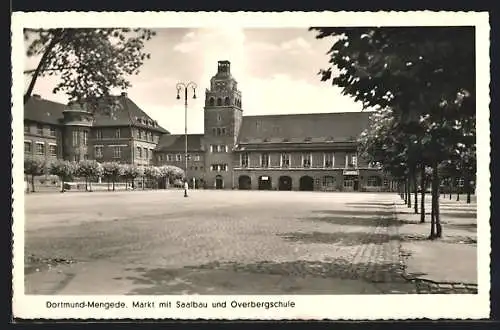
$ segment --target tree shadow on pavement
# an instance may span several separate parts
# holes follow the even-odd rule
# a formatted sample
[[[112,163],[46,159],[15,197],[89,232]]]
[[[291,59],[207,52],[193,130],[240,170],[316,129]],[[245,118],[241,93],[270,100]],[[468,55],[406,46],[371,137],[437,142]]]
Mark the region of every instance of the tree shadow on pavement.
[[[279,234],[280,237],[287,241],[309,244],[337,244],[345,246],[353,246],[367,244],[381,244],[386,243],[392,240],[396,240],[400,237],[396,235],[381,234],[377,233],[355,232],[311,232],[307,233],[301,232],[291,232]]]
[[[445,226],[448,227],[454,228],[458,229],[462,229],[471,232],[477,232],[477,223],[449,223]]]
[[[366,203],[355,203],[351,202],[349,203],[345,203],[346,207],[347,206],[362,208],[370,207],[375,208],[391,208],[395,205],[392,203],[380,203],[376,202],[372,203],[364,202]]]
[[[380,227],[388,227],[392,225],[402,225],[399,221],[387,217],[383,218],[377,217],[368,217],[364,218],[358,217],[335,215],[336,216],[309,217],[303,218],[300,220],[309,221],[314,221],[325,222],[330,224],[350,226],[357,226]]]
[[[409,293],[415,292],[415,286],[403,278],[401,264],[391,263],[355,263],[339,258],[334,258],[323,261],[310,261],[302,260],[278,262],[274,261],[264,261],[252,263],[228,262],[220,262],[216,261],[205,264],[188,266],[176,269],[164,269],[160,268],[148,269],[133,269],[136,275],[125,278],[142,287],[134,289],[130,294],[148,295],[157,294],[262,294],[316,294]]]
[[[343,215],[341,214],[352,215],[371,215],[369,216],[378,215],[384,216],[388,215],[391,215],[395,212],[391,211],[386,211],[382,210],[378,211],[368,210],[315,210],[317,211],[313,211],[313,213],[332,214],[339,215],[337,214]]]

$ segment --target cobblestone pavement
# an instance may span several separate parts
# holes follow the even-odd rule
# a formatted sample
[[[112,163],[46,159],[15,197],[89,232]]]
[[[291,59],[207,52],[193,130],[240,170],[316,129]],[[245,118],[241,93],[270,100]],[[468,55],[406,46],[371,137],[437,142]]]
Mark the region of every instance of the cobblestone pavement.
[[[174,191],[133,192],[33,195],[26,196],[25,255],[25,289],[27,293],[40,294],[273,294],[357,294],[437,292],[429,282],[404,279],[404,259],[401,255],[398,228],[399,224],[395,221],[393,204],[398,197],[393,194],[239,191],[193,191],[188,199],[182,198],[182,192]],[[454,284],[448,293],[464,289]]]

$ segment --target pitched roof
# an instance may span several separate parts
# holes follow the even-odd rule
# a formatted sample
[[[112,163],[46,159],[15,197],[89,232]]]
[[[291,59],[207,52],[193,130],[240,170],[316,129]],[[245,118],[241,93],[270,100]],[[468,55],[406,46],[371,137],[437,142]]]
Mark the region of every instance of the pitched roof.
[[[94,127],[114,126],[128,126],[131,119],[134,126],[149,129],[168,134],[169,132],[159,125],[145,112],[141,109],[131,100],[125,96],[113,96],[122,106],[117,108],[112,116],[102,113],[96,113],[95,118]],[[51,124],[61,124],[63,117],[63,111],[68,108],[66,105],[41,98],[38,96],[32,96],[28,101],[24,107],[24,119],[39,122]]]
[[[159,151],[170,152],[185,151],[185,134],[166,134],[161,136],[155,150]],[[188,134],[188,151],[203,151],[203,134]]]
[[[37,96],[32,96],[27,102],[24,106],[24,119],[37,122],[51,124],[60,124],[60,121],[63,117],[63,112],[66,108],[66,105],[59,103],[43,99]]]
[[[117,108],[112,116],[101,113],[95,114],[95,119],[94,126],[128,126],[131,121],[134,126],[158,131],[162,133],[170,133],[158,124],[152,118],[125,95],[122,96],[112,96],[117,100],[118,100],[121,106]]]
[[[368,125],[370,112],[340,112],[336,113],[301,114],[279,115],[243,116],[242,125],[239,134],[238,143],[242,144],[275,143],[299,143],[338,142],[353,141]]]

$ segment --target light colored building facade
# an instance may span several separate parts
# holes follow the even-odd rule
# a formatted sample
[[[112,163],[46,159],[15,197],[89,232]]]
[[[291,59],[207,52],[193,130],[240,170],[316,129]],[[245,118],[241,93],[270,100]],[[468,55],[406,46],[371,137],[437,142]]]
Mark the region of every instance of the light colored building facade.
[[[236,81],[231,74],[229,61],[219,61],[217,72],[211,79],[210,88],[205,91],[204,122],[204,135],[188,135],[188,149],[189,159],[187,175],[190,182],[200,182],[199,186],[211,189],[307,190],[330,191],[377,191],[389,189],[389,182],[380,169],[372,166],[358,155],[356,138],[368,124],[369,112],[348,112],[313,114],[253,116],[243,116],[242,93],[238,90]],[[156,161],[160,164],[169,164],[184,168],[184,135],[163,135],[156,149]]]

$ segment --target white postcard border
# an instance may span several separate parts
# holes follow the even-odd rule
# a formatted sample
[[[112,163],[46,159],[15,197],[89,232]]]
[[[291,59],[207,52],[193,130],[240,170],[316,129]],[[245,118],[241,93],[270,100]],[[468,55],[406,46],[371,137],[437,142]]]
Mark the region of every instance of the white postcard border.
[[[13,79],[12,83],[13,181],[13,315],[18,318],[71,319],[131,318],[167,319],[329,319],[348,320],[371,319],[406,319],[425,318],[476,319],[489,317],[490,261],[490,178],[489,93],[490,73],[488,12],[438,12],[422,11],[418,12],[312,12],[255,13],[245,12],[232,13],[130,12],[117,13],[109,12],[63,12],[59,13],[39,12],[27,13],[15,12],[12,16],[12,61]],[[125,25],[129,27],[224,27],[231,26],[250,27],[365,26],[440,26],[467,25],[476,27],[477,134],[478,276],[478,295],[358,295],[354,296],[336,295],[236,296],[133,296],[45,296],[24,294],[24,227],[23,148],[22,113],[24,47],[22,29],[26,27],[112,27]],[[130,306],[132,302],[142,298],[159,303],[163,301],[203,301],[210,302],[225,300],[229,305],[231,301],[293,301],[296,307],[275,309],[256,308],[196,309],[161,309],[47,308],[47,301],[81,302],[86,301],[111,302],[123,302]]]

